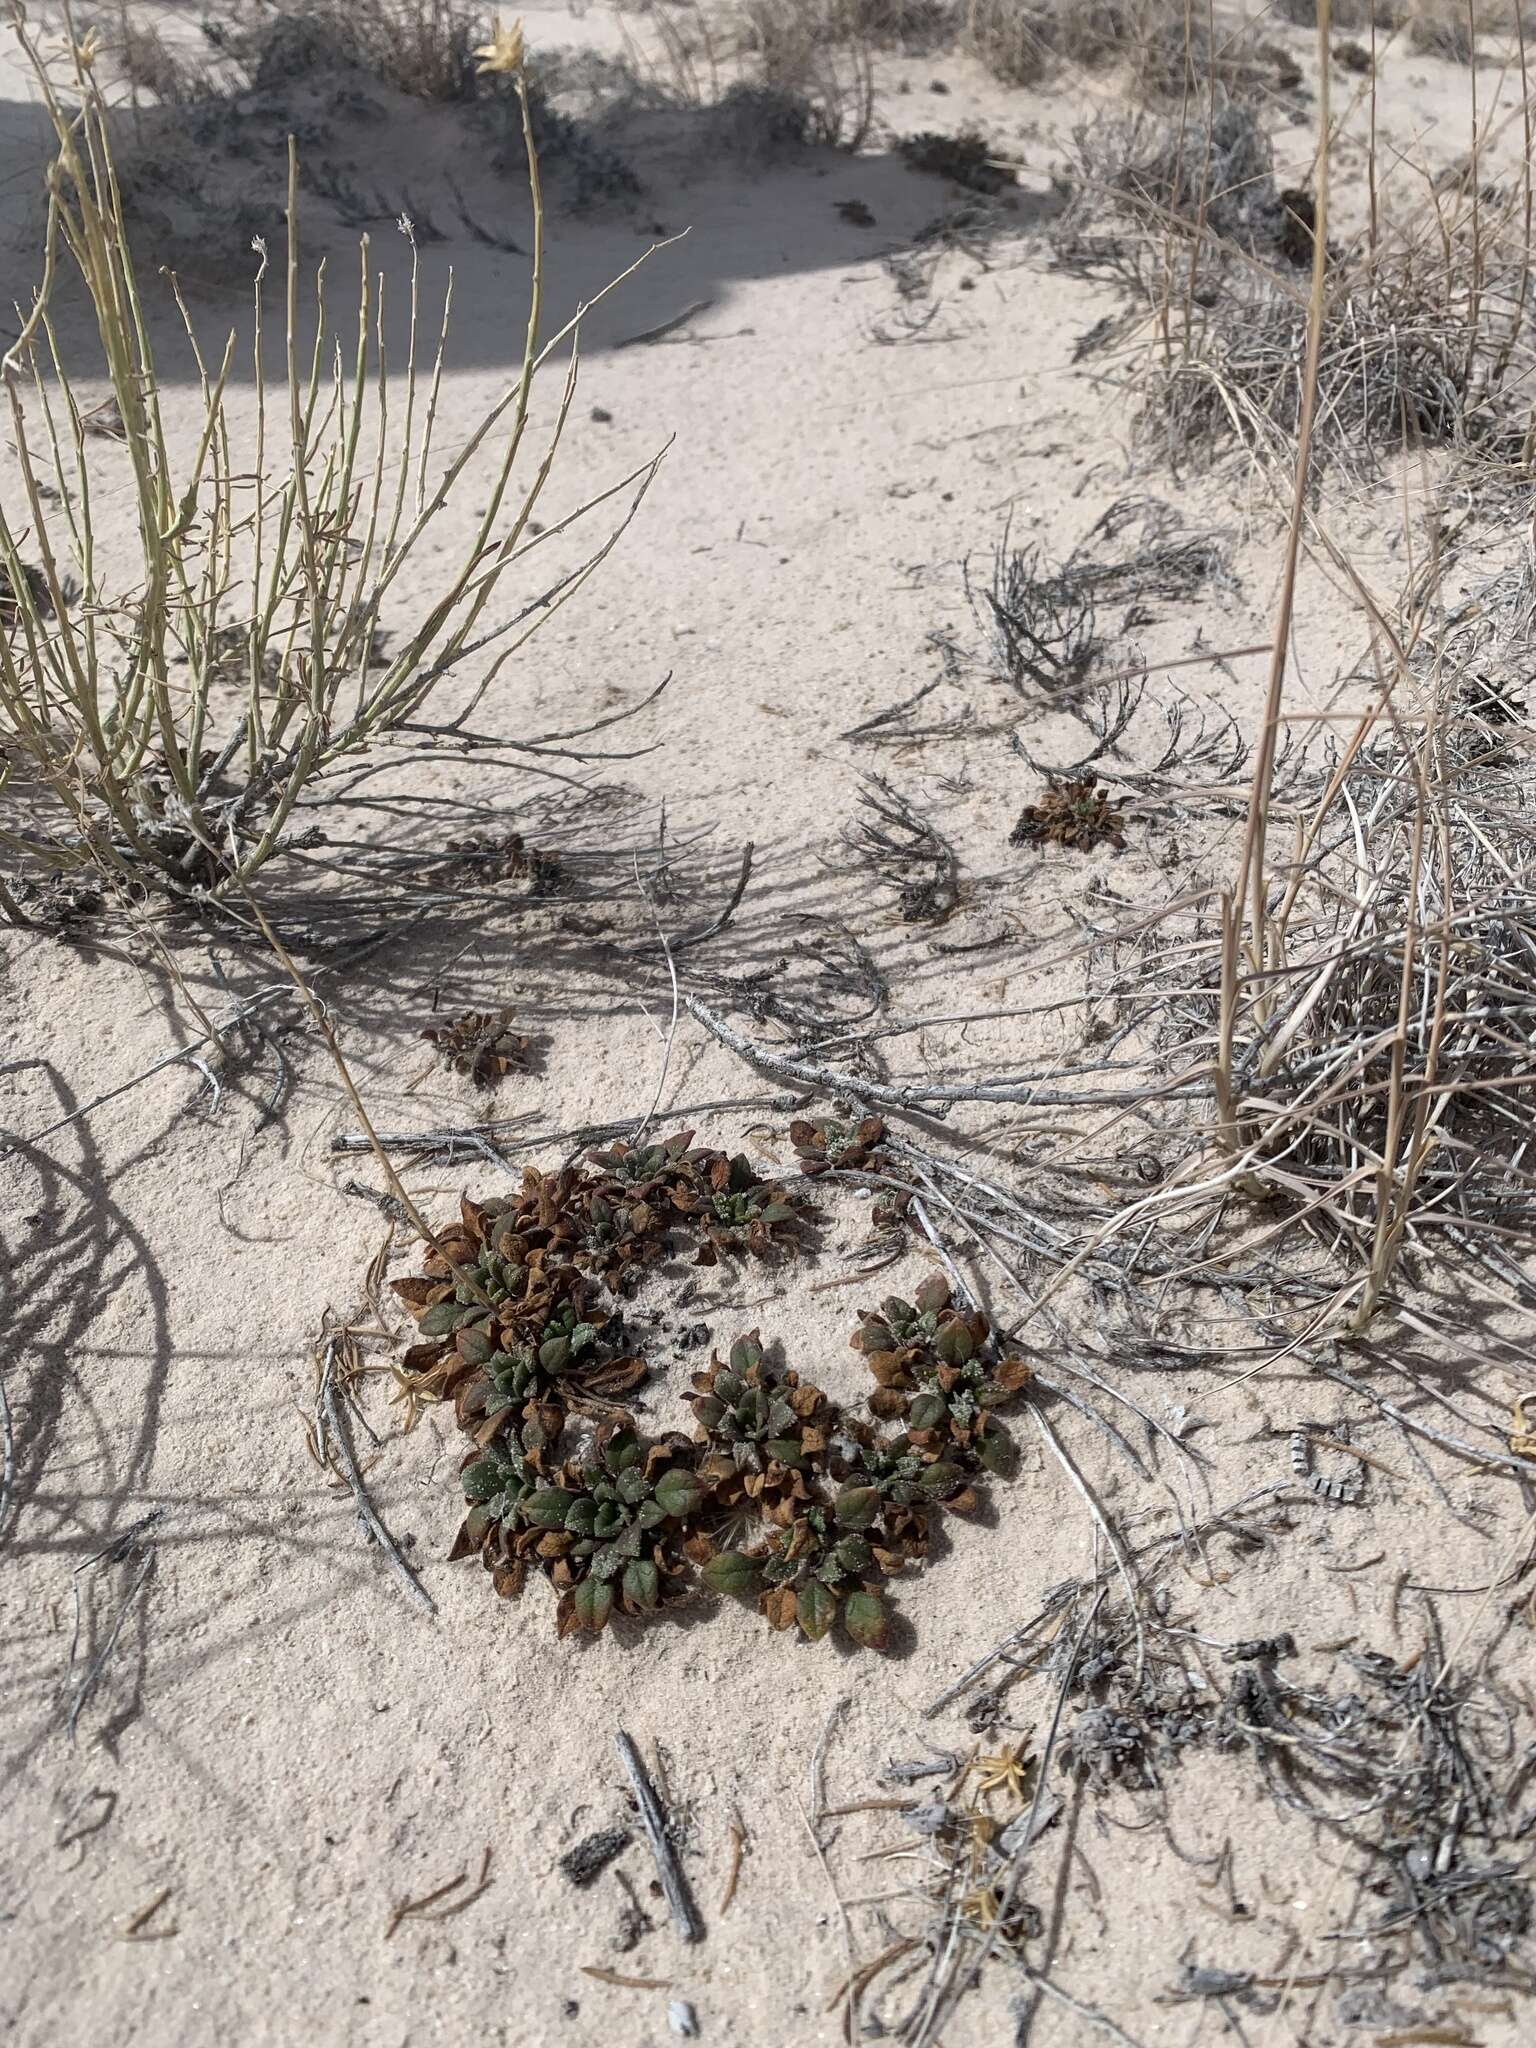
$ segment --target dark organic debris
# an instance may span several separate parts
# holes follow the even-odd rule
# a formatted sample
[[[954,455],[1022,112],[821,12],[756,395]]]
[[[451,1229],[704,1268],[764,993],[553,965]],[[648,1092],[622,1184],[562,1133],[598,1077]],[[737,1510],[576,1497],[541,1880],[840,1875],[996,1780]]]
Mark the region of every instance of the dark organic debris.
[[[629,1830],[622,1827],[612,1827],[592,1832],[559,1858],[559,1868],[568,1881],[577,1888],[588,1888],[628,1845],[631,1839]]]
[[[979,130],[967,128],[954,135],[925,130],[898,139],[897,151],[913,169],[945,178],[970,190],[993,196],[1017,184],[1016,172],[995,160],[993,148]]]
[[[1313,260],[1316,224],[1316,204],[1310,193],[1296,188],[1286,188],[1276,195],[1283,214],[1276,240],[1279,251],[1287,260],[1299,266],[1310,266]]]
[[[532,1071],[531,1040],[513,1028],[514,1011],[505,1008],[495,1012],[466,1011],[451,1023],[426,1027],[420,1036],[437,1046],[446,1065],[455,1071],[468,1076],[482,1089],[492,1089],[510,1072],[525,1074]]]
[[[1061,782],[1051,780],[1041,798],[1025,806],[1010,836],[1010,845],[1042,847],[1053,844],[1088,853],[1104,843],[1119,851],[1125,851],[1124,815],[1109,790],[1097,784],[1092,775]]]

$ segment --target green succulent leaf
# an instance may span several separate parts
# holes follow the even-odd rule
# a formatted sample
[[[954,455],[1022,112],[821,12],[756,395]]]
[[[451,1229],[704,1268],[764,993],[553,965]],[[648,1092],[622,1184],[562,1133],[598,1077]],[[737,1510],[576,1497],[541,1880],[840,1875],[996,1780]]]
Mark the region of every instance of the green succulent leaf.
[[[427,1309],[420,1319],[419,1328],[422,1334],[431,1337],[450,1335],[461,1322],[471,1319],[463,1304],[454,1299],[438,1303]]]
[[[889,1630],[888,1610],[879,1595],[859,1590],[849,1593],[844,1604],[843,1621],[847,1633],[862,1646],[873,1649],[882,1649],[887,1645]]]
[[[918,1394],[911,1402],[908,1409],[907,1420],[910,1429],[919,1432],[926,1432],[940,1428],[945,1421],[947,1410],[943,1397],[934,1394]]]
[[[500,1491],[505,1481],[506,1469],[501,1459],[494,1454],[487,1454],[465,1468],[461,1475],[461,1482],[466,1499],[476,1502],[487,1502]]]
[[[571,1354],[570,1340],[562,1335],[540,1343],[538,1354],[539,1365],[546,1371],[555,1374],[564,1370],[570,1360]]]
[[[659,1575],[655,1564],[647,1560],[638,1560],[628,1565],[623,1575],[622,1592],[625,1604],[629,1607],[645,1612],[653,1611],[658,1604],[660,1595]]]
[[[920,1482],[921,1492],[929,1498],[941,1500],[959,1489],[964,1480],[964,1472],[958,1465],[945,1461],[939,1461],[929,1466],[923,1471]]]
[[[556,1531],[566,1528],[566,1519],[577,1496],[564,1489],[553,1488],[536,1490],[524,1504],[524,1517],[533,1527]]]
[[[881,1503],[879,1491],[873,1487],[853,1487],[845,1489],[837,1496],[833,1510],[836,1521],[844,1528],[858,1531],[869,1528],[878,1516]]]
[[[801,1587],[797,1600],[797,1619],[804,1634],[814,1642],[825,1636],[835,1620],[838,1606],[837,1596],[825,1585],[817,1580],[811,1580]]]
[[[581,1626],[597,1633],[604,1627],[611,1613],[613,1604],[613,1590],[610,1584],[595,1577],[588,1577],[576,1587],[573,1598],[576,1617]]]
[[[758,1570],[752,1559],[740,1552],[724,1551],[711,1558],[702,1568],[701,1576],[708,1587],[714,1592],[739,1597],[749,1596],[755,1591],[758,1580]]]
[[[656,1484],[654,1497],[666,1514],[682,1521],[696,1510],[704,1496],[704,1491],[695,1474],[683,1468],[672,1468],[663,1474]]]
[[[1012,1441],[1004,1431],[994,1426],[986,1429],[974,1444],[980,1464],[993,1476],[1006,1477],[1012,1470],[1015,1460],[1015,1448]]]
[[[969,1329],[963,1322],[957,1319],[945,1323],[938,1331],[935,1341],[935,1348],[946,1363],[953,1365],[962,1365],[970,1359],[974,1350],[974,1343]]]

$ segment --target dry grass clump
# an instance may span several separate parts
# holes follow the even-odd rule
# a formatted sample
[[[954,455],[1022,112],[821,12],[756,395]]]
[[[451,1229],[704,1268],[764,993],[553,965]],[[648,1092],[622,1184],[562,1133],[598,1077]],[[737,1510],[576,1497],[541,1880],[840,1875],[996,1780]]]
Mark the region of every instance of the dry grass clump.
[[[744,12],[737,60],[746,66],[742,84],[774,96],[779,103],[794,102],[804,107],[808,138],[828,147],[857,151],[869,135],[874,119],[874,87],[870,52],[874,38],[854,26],[861,10],[840,0],[751,0]]]
[[[1293,827],[1265,864],[1262,822],[1242,893],[1253,896],[1246,936],[1239,899],[1226,897],[1217,929],[1179,929],[1126,979],[1121,993],[1178,986],[1165,1011],[1170,1056],[1212,1107],[1199,1152],[1172,1188],[1139,1206],[1138,1229],[1157,1208],[1163,1226],[1203,1238],[1218,1213],[1235,1226],[1250,1270],[1275,1249],[1275,1280],[1311,1302],[1317,1328],[1362,1331],[1382,1304],[1453,1256],[1469,1263],[1495,1295],[1531,1306],[1536,1290],[1526,1253],[1536,1231],[1536,1073],[1528,1051],[1536,1018],[1536,799],[1518,735],[1527,720],[1528,647],[1536,622],[1536,567],[1530,555],[1461,608],[1433,644],[1393,654],[1398,684],[1285,800]],[[1297,1236],[1313,1241],[1319,1260],[1310,1272],[1297,1256]]]
[[[344,342],[313,314],[297,231],[297,155],[290,149],[285,277],[286,382],[269,390],[263,356],[265,248],[256,276],[254,436],[228,403],[237,336],[205,355],[179,296],[175,302],[201,374],[201,428],[189,455],[172,455],[151,328],[114,165],[114,126],[88,43],[76,47],[59,82],[16,8],[11,20],[54,134],[43,284],[1,369],[20,481],[0,512],[6,629],[0,632],[0,732],[9,804],[0,843],[30,871],[95,874],[121,899],[238,907],[252,879],[282,852],[328,836],[299,822],[307,806],[329,804],[333,826],[368,800],[329,778],[393,743],[415,760],[441,746],[462,754],[471,714],[523,641],[585,582],[617,537],[614,531],[576,564],[545,571],[509,616],[509,579],[540,540],[534,520],[574,395],[574,363],[542,447],[527,446],[534,378],[571,329],[542,337],[543,227],[531,117],[519,46],[507,50],[533,192],[534,256],[524,351],[500,396],[449,452],[433,447],[447,320],[435,342],[411,320],[403,374],[391,391],[372,350],[377,279],[363,262],[355,339]],[[71,272],[94,315],[100,359],[89,371],[111,395],[93,406],[54,338],[53,295]],[[137,544],[127,561],[101,547],[93,511],[105,489],[135,504]],[[423,568],[449,499],[473,494],[478,511],[462,558]],[[540,749],[512,717],[511,760]],[[400,618],[386,639],[379,622],[387,610]],[[627,480],[641,493],[655,465]],[[505,742],[480,737],[488,761]],[[110,418],[106,444],[89,428]]]
[[[1453,62],[1470,63],[1475,53],[1474,35],[1465,9],[1443,0],[1411,0],[1407,23],[1408,45],[1416,55],[1437,57]]]
[[[1180,0],[967,0],[962,31],[963,45],[996,76],[1011,84],[1035,85],[1065,69],[1098,69],[1121,64],[1136,94],[1152,105],[1181,100],[1189,93],[1290,91],[1302,76],[1289,51],[1261,35],[1261,24],[1224,12],[1213,20],[1204,6],[1192,11]]]
[[[1039,83],[1061,65],[1089,68],[1108,64],[1124,53],[1132,36],[1131,9],[1113,0],[1002,0],[967,0],[963,29],[963,45],[997,77],[1007,83],[1027,86]]]
[[[1252,109],[1230,101],[1206,121],[1186,124],[1102,117],[1076,134],[1075,196],[1057,231],[1058,261],[1114,283],[1127,295],[1139,334],[1139,426],[1177,464],[1235,445],[1287,472],[1300,422],[1309,309],[1302,277],[1312,258],[1314,199],[1310,191],[1277,189],[1268,139]],[[1403,220],[1378,215],[1374,237],[1329,247],[1321,326],[1315,457],[1323,462],[1410,443],[1486,448],[1522,431],[1516,408],[1529,357],[1530,264],[1520,193],[1464,183],[1435,193],[1427,206]]]
[[[955,8],[945,0],[742,0],[739,10],[747,41],[766,51],[779,42],[812,40],[821,45],[862,44],[874,47],[931,50],[946,45],[953,37],[956,25]]]
[[[266,90],[326,68],[356,69],[408,96],[434,102],[458,102],[475,98],[479,90],[473,53],[488,31],[489,13],[463,7],[458,0],[330,0],[315,0],[315,4],[286,11],[253,10],[229,23],[210,22],[204,29],[216,50],[247,74],[256,90]]]
[[[1405,12],[1402,0],[1334,0],[1330,12],[1331,25],[1336,30],[1356,30],[1373,26],[1390,32],[1402,26]],[[1275,11],[1277,18],[1297,26],[1315,27],[1317,23],[1317,0],[1277,0]]]

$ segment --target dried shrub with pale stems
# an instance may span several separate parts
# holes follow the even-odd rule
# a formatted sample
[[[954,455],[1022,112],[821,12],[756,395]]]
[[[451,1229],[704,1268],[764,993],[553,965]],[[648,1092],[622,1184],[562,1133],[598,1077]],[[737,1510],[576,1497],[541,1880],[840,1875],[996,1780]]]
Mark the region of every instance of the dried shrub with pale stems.
[[[521,110],[533,215],[533,256],[524,348],[505,389],[448,452],[435,446],[449,319],[427,326],[412,249],[406,360],[393,378],[381,358],[382,280],[362,245],[354,335],[335,328],[301,252],[293,146],[278,317],[286,374],[274,389],[267,368],[269,254],[257,251],[249,394],[231,395],[241,343],[232,331],[216,353],[204,352],[173,279],[170,288],[198,369],[196,431],[172,436],[164,417],[150,306],[135,263],[114,166],[114,126],[91,37],[51,59],[18,5],[11,22],[53,134],[43,279],[2,371],[17,476],[0,505],[0,747],[0,846],[30,879],[90,870],[120,899],[171,898],[206,907],[234,900],[286,848],[320,837],[329,774],[393,746],[414,760],[479,739],[516,763],[539,747],[509,714],[488,743],[465,725],[531,635],[584,585],[631,517],[657,465],[652,461],[542,529],[536,519],[575,392],[577,314],[546,340],[543,325],[544,224],[520,30],[499,26],[478,55],[482,70],[510,78]],[[54,319],[66,278],[84,288],[100,359],[87,372],[61,343]],[[605,502],[619,508],[599,539],[533,578],[528,560]],[[107,493],[128,491],[135,515],[126,559],[103,544],[99,509]],[[440,551],[446,508],[473,492],[472,534],[456,558]],[[562,349],[567,357],[559,398],[533,432],[534,380]]]

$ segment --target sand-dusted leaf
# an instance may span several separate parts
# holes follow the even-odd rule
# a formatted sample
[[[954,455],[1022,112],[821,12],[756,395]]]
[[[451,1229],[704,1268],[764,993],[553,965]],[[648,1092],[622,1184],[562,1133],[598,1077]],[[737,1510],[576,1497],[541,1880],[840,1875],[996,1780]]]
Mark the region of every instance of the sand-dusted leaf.
[[[459,1328],[456,1335],[455,1346],[460,1357],[468,1363],[476,1365],[484,1364],[492,1357],[495,1347],[491,1337],[482,1325],[466,1325]]]
[[[1006,1432],[994,1424],[987,1424],[973,1441],[976,1454],[983,1468],[994,1477],[1004,1478],[1010,1475],[1017,1463],[1016,1447]]]
[[[572,1598],[577,1626],[592,1633],[599,1633],[606,1624],[612,1611],[614,1598],[612,1585],[606,1581],[591,1576],[576,1585]]]
[[[760,1608],[772,1629],[783,1631],[793,1625],[797,1614],[797,1600],[794,1588],[789,1586],[778,1586],[765,1591],[760,1597]]]
[[[837,1496],[834,1506],[835,1520],[845,1528],[856,1531],[868,1529],[878,1517],[881,1505],[881,1497],[877,1488],[856,1486],[845,1489]]]
[[[796,1602],[796,1617],[803,1632],[811,1641],[820,1640],[829,1631],[836,1617],[838,1606],[837,1596],[821,1580],[808,1580],[800,1589]]]
[[[843,1625],[849,1635],[862,1646],[873,1649],[885,1649],[889,1635],[889,1614],[884,1602],[878,1594],[861,1589],[848,1593],[843,1606]]]
[[[446,1336],[454,1332],[460,1323],[470,1320],[475,1313],[475,1309],[450,1298],[426,1308],[419,1318],[419,1327],[426,1336]]]
[[[563,1530],[567,1525],[567,1520],[576,1498],[570,1491],[557,1488],[536,1490],[525,1502],[523,1508],[524,1519],[533,1527],[546,1530]]]
[[[703,1498],[703,1489],[694,1473],[683,1468],[674,1467],[663,1474],[655,1486],[655,1500],[666,1514],[680,1520],[685,1519],[696,1510]]]
[[[756,1591],[758,1583],[758,1567],[752,1558],[738,1551],[723,1551],[712,1557],[702,1568],[701,1576],[705,1584],[714,1592],[735,1597],[748,1597]]]
[[[629,1564],[624,1571],[622,1581],[622,1595],[625,1608],[632,1612],[650,1613],[658,1606],[660,1595],[659,1575],[656,1565],[649,1560],[639,1559]]]
[[[913,1397],[907,1405],[906,1416],[908,1427],[913,1433],[926,1433],[942,1428],[948,1416],[948,1407],[943,1398],[934,1394],[922,1393]]]
[[[975,1347],[971,1332],[965,1321],[959,1317],[942,1321],[935,1338],[935,1348],[942,1359],[949,1365],[963,1365],[972,1357]]]

